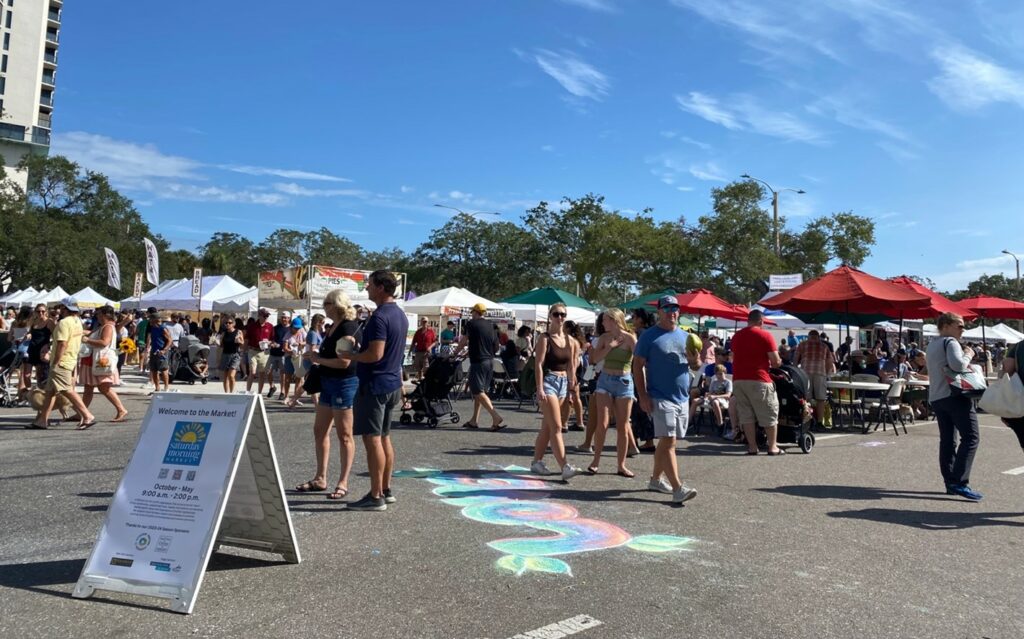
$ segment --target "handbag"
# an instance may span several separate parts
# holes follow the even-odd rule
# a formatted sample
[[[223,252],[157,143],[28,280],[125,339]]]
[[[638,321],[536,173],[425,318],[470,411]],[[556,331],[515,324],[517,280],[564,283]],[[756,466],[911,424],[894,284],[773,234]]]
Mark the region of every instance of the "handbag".
[[[1010,375],[1004,374],[985,389],[984,393],[979,401],[978,406],[987,413],[1003,418],[1019,418],[1024,417],[1024,384],[1018,374]]]
[[[93,353],[92,360],[92,373],[96,376],[105,376],[112,375],[115,369],[118,357],[116,352],[112,347],[104,347]]]
[[[987,383],[981,367],[977,365],[969,365],[967,371],[960,373],[953,372],[948,366],[944,367],[945,378],[950,387],[953,396],[962,396],[972,398],[977,398],[982,396],[986,389]],[[944,347],[947,349],[952,338],[947,338]]]
[[[322,388],[321,370],[319,365],[312,365],[305,377],[303,383],[303,388],[307,394],[313,394],[321,392]]]

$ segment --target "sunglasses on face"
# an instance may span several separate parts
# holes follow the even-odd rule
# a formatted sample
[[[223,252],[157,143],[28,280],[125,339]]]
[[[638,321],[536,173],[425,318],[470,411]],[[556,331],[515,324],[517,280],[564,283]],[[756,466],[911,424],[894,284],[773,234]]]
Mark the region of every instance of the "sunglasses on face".
[[[565,312],[553,312],[549,315],[554,318],[563,318],[567,317],[567,313]]]
[[[670,306],[666,306],[661,308],[661,310],[665,312],[670,313],[678,312],[680,307],[677,305],[672,305]]]

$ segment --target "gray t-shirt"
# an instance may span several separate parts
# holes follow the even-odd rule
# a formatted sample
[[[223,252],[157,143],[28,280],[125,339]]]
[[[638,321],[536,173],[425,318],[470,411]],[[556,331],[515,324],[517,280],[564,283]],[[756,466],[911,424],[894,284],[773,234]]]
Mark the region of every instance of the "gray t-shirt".
[[[948,372],[961,373],[969,370],[970,360],[966,358],[960,344],[956,339],[949,337],[941,337],[932,339],[927,348],[926,355],[927,366],[929,373],[929,402],[934,402],[951,396],[951,389],[946,377]]]
[[[709,383],[708,391],[710,395],[728,395],[732,393],[732,381],[726,378],[721,380],[714,376]]]

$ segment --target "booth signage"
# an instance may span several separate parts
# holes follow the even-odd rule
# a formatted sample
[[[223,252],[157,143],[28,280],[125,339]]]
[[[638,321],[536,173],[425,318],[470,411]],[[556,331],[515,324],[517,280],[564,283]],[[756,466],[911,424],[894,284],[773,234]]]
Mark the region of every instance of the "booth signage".
[[[201,298],[202,294],[202,268],[194,268],[192,284],[192,290],[191,294],[193,298]]]
[[[790,289],[803,284],[803,276],[800,272],[795,274],[769,275],[769,290],[774,291],[782,291]]]
[[[96,542],[74,590],[73,597],[88,598],[98,589],[173,599],[172,611],[192,613],[209,559],[216,546],[227,545],[281,554],[287,562],[299,563],[300,557],[261,397],[257,395],[198,395],[157,393],[142,424],[134,452],[124,472]]]

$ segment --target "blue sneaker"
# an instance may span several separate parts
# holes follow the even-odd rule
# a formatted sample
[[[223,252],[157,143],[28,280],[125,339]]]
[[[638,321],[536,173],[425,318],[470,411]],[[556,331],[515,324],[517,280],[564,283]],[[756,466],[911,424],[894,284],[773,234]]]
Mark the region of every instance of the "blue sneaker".
[[[982,501],[983,495],[969,487],[968,485],[964,484],[965,485],[953,486],[952,485],[951,490],[953,494],[959,495],[970,501]]]

